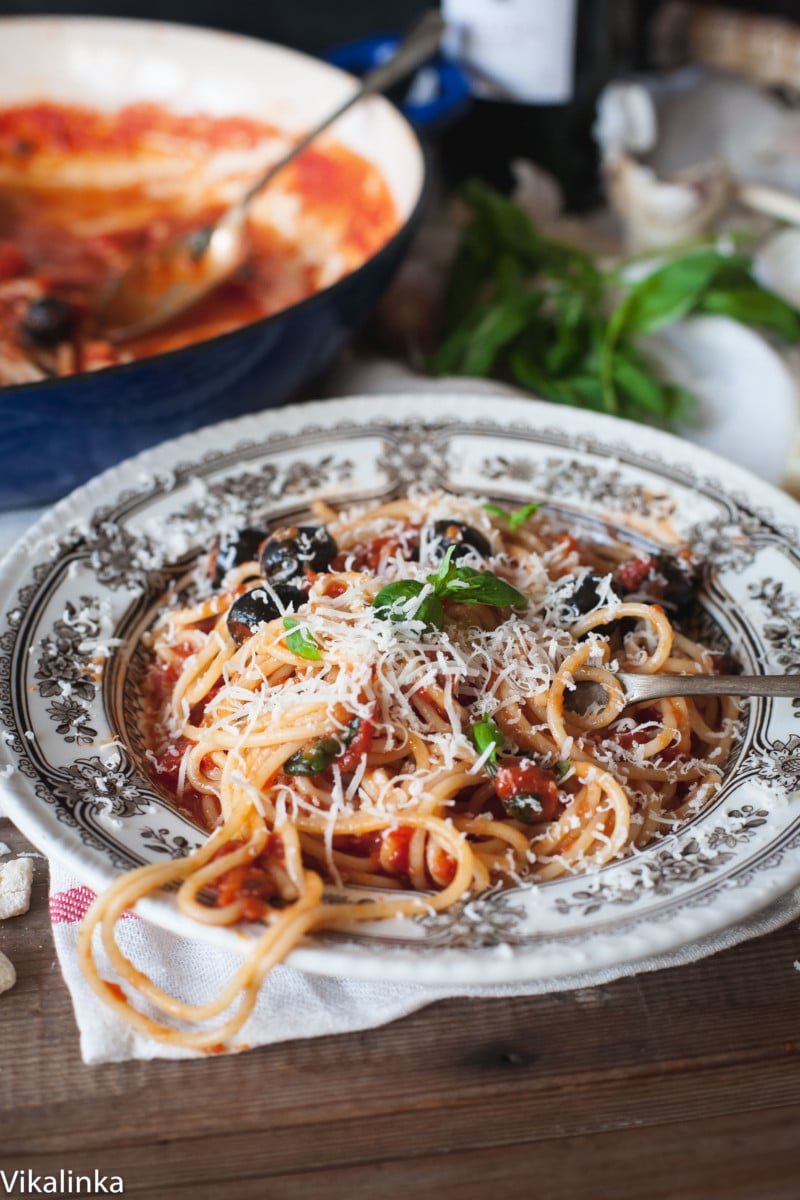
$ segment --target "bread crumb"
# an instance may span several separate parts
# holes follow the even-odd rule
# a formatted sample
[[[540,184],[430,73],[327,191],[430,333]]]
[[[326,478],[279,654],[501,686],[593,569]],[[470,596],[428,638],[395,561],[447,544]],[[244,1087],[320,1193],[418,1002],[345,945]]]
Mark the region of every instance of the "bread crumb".
[[[16,972],[14,967],[10,960],[0,951],[0,994],[12,988],[16,981]]]
[[[0,921],[25,913],[29,909],[33,871],[33,864],[30,858],[18,858],[0,865]]]

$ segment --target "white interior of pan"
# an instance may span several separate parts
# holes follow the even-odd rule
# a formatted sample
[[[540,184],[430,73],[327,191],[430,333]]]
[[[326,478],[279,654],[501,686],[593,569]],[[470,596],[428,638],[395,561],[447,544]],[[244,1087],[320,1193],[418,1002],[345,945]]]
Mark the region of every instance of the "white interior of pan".
[[[243,115],[274,124],[292,134],[304,130],[346,98],[356,84],[350,76],[322,62],[276,45],[222,32],[144,21],[70,17],[17,17],[0,19],[0,107],[39,100],[112,111],[133,103],[152,102],[178,113],[202,113],[213,116]],[[335,138],[370,161],[380,170],[393,196],[401,223],[411,214],[421,192],[425,166],[416,137],[402,115],[382,97],[370,97],[345,116],[335,127]]]

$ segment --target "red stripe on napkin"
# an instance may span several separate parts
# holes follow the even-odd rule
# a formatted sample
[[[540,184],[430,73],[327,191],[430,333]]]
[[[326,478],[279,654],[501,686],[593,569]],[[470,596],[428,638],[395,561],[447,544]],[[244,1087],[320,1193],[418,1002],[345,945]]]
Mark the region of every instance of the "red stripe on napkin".
[[[85,886],[78,886],[52,894],[49,899],[50,918],[53,925],[64,923],[78,923],[83,919],[96,897],[96,892]],[[133,913],[126,911],[122,913],[122,919],[134,917]]]
[[[51,922],[57,924],[66,922],[71,923],[79,922],[83,918],[96,897],[96,893],[87,887],[80,886],[56,893],[50,896],[49,903]]]

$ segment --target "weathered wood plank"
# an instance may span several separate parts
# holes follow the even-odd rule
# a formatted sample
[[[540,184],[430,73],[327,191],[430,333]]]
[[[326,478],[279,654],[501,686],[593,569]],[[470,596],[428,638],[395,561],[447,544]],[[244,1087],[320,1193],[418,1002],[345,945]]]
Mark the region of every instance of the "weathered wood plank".
[[[417,1156],[411,1147],[393,1159],[329,1171],[305,1171],[258,1180],[242,1176],[235,1181],[236,1200],[326,1200],[341,1196],[353,1200],[408,1200],[471,1200],[475,1197],[496,1196],[508,1200],[529,1200],[533,1197],[561,1200],[794,1200],[800,1191],[797,1146],[800,1109],[714,1119],[704,1123],[701,1132],[693,1122],[476,1150],[461,1143],[438,1155]],[[176,1200],[217,1200],[218,1186],[201,1184],[170,1189]],[[132,1193],[143,1200],[160,1195],[157,1188],[139,1190],[134,1180]]]
[[[78,1141],[89,1150],[107,1145],[109,1111],[114,1111],[118,1145],[130,1146],[134,1158],[152,1139],[158,1139],[165,1160],[183,1139],[201,1136],[210,1141],[224,1124],[225,1096],[235,1097],[236,1124],[246,1142],[251,1135],[269,1135],[264,1148],[252,1151],[273,1167],[272,1153],[283,1146],[283,1131],[299,1129],[314,1133],[306,1152],[308,1165],[338,1154],[340,1127],[349,1122],[390,1152],[397,1130],[412,1135],[421,1122],[421,1145],[436,1134],[436,1124],[443,1116],[473,1144],[487,1144],[510,1137],[529,1139],[621,1127],[646,1121],[673,1121],[800,1103],[800,1077],[794,1055],[719,1061],[708,1058],[655,1063],[635,1071],[586,1069],[579,1074],[508,1074],[503,1081],[491,1073],[465,1082],[453,1066],[440,1069],[436,1081],[416,1071],[412,1075],[417,1091],[413,1091],[402,1068],[377,1076],[363,1076],[344,1045],[337,1064],[300,1084],[291,1069],[272,1062],[270,1054],[242,1059],[239,1078],[226,1072],[215,1088],[205,1075],[195,1086],[195,1067],[187,1064],[171,1085],[107,1091],[99,1074],[93,1098],[86,1097],[79,1106],[63,1103],[11,1108],[4,1119],[4,1153],[68,1153]],[[419,1031],[407,1030],[411,1044],[420,1045]],[[420,1033],[432,1036],[432,1026]]]
[[[211,1143],[184,1142],[181,1162],[172,1163],[162,1143],[133,1158],[120,1149],[74,1154],[69,1161],[73,1172],[90,1174],[96,1169],[123,1177],[126,1193],[147,1200],[168,1196],[181,1200],[214,1200],[234,1193],[239,1200],[325,1200],[346,1196],[350,1200],[406,1200],[410,1194],[418,1200],[456,1200],[497,1194],[508,1200],[545,1196],[554,1200],[706,1200],[796,1200],[798,1193],[797,1135],[800,1122],[800,1106],[706,1119],[699,1128],[694,1120],[540,1140],[508,1140],[489,1147],[475,1146],[460,1130],[441,1124],[438,1150],[429,1153],[408,1130],[398,1129],[386,1153],[381,1140],[369,1143],[369,1121],[358,1144],[349,1140],[347,1128],[339,1131],[343,1139],[339,1159],[316,1169],[307,1158],[314,1131],[297,1129],[283,1135],[288,1144],[280,1157],[292,1163],[287,1169],[274,1171],[259,1158],[257,1139],[218,1139]],[[59,1156],[14,1159],[14,1166],[44,1174],[57,1172],[65,1161]]]

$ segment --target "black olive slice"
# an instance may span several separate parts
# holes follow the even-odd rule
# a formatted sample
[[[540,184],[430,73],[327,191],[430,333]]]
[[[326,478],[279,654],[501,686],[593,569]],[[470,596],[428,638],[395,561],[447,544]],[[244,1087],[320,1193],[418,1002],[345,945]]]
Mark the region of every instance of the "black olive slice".
[[[479,531],[464,523],[450,519],[438,520],[433,524],[430,545],[433,557],[437,559],[443,558],[450,546],[455,546],[451,561],[458,561],[473,552],[484,558],[491,557],[491,547],[487,539]]]
[[[284,610],[297,608],[308,600],[306,593],[300,589],[281,585],[273,588],[275,597],[265,587],[256,587],[246,592],[235,600],[228,612],[226,620],[229,632],[236,643],[240,645],[250,637],[262,623],[273,621],[283,614]]]
[[[272,585],[291,583],[296,586],[307,585],[307,570],[319,573],[325,572],[338,552],[337,543],[324,526],[310,526],[288,527],[273,531],[261,549],[260,564],[262,576]]]
[[[587,573],[576,584],[573,591],[567,597],[566,602],[580,615],[584,615],[597,607],[600,601],[600,593],[599,588],[603,581],[602,577],[592,573]]]
[[[260,548],[269,535],[266,531],[254,528],[244,528],[232,535],[220,540],[211,557],[210,572],[215,585],[219,585],[226,574],[234,567],[250,561],[258,560]]]
[[[615,586],[621,595],[661,604],[670,616],[682,619],[688,618],[696,607],[697,580],[691,565],[672,555],[663,553],[621,564],[615,575]]]
[[[23,341],[32,346],[43,348],[53,347],[68,339],[74,331],[75,321],[74,309],[65,301],[55,296],[45,296],[31,302],[20,321],[20,335]]]
[[[681,619],[689,617],[694,610],[697,602],[696,580],[690,569],[682,567],[679,561],[663,554],[659,559],[659,571],[665,580],[661,601],[666,611]]]

